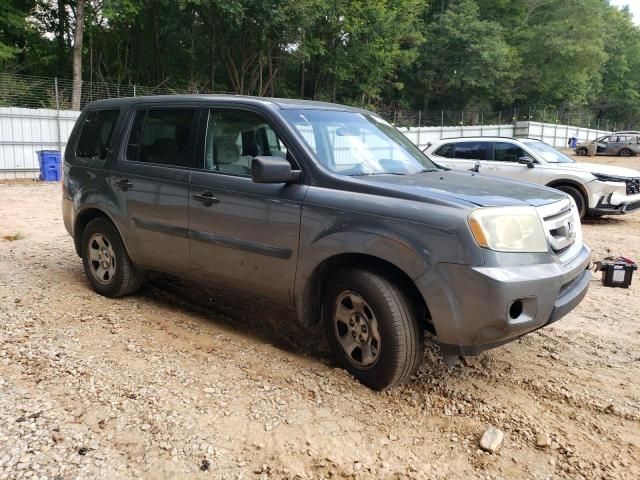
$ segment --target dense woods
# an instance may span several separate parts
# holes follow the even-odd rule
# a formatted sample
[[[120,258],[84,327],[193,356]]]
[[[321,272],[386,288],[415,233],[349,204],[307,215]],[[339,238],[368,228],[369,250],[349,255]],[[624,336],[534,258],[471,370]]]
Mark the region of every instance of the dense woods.
[[[0,4],[0,63],[5,73],[66,78],[82,74],[83,81],[170,87],[197,92],[224,91],[245,94],[319,99],[367,106],[374,109],[397,108],[420,110],[497,110],[525,104],[536,109],[585,108],[597,117],[633,122],[640,112],[640,32],[628,12],[616,9],[606,0],[36,0],[3,0]]]

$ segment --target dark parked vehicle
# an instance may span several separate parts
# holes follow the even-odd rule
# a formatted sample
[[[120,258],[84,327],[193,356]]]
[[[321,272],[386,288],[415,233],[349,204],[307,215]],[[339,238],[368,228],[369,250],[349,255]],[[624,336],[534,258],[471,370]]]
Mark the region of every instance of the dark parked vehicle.
[[[581,302],[589,283],[590,250],[582,242],[580,220],[574,203],[565,194],[549,188],[439,168],[393,127],[372,112],[326,103],[228,96],[179,96],[120,99],[93,102],[84,109],[69,139],[64,161],[62,206],[65,226],[72,236],[92,287],[102,295],[116,297],[134,293],[141,285],[145,270],[157,270],[247,291],[293,307],[304,326],[323,320],[328,340],[341,365],[370,388],[381,389],[409,379],[422,360],[425,329],[434,333],[447,360],[498,346],[558,320]]]

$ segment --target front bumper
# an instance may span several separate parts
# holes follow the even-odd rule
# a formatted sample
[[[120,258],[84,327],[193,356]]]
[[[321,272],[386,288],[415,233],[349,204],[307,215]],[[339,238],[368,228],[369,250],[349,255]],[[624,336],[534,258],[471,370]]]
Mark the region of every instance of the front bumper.
[[[585,296],[591,279],[590,265],[590,249],[583,245],[579,253],[570,261],[565,264],[553,263],[511,267],[474,267],[452,264],[440,264],[419,279],[418,285],[427,301],[437,337],[444,354],[475,355],[483,351],[509,342],[558,320],[575,308]]]
[[[587,212],[591,215],[617,215],[631,213],[640,210],[640,195],[633,195],[622,199],[621,203],[614,205],[610,203],[607,197],[602,197],[595,208],[590,208]]]
[[[603,182],[597,180],[588,184],[590,192],[590,207],[587,212],[592,215],[615,215],[629,213],[640,210],[640,193],[635,193],[628,196],[625,183],[617,182]]]

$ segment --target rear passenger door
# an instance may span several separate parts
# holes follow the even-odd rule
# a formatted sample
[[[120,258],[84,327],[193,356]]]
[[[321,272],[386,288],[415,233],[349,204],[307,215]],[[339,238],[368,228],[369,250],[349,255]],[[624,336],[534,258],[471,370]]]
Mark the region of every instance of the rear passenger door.
[[[298,252],[302,202],[308,187],[303,184],[256,184],[251,179],[251,162],[255,156],[277,156],[287,158],[295,169],[299,168],[280,136],[261,114],[254,111],[210,108],[203,111],[203,148],[199,159],[200,167],[192,173],[189,201],[189,223],[190,255],[193,274],[199,278],[286,302],[291,300]]]
[[[135,263],[154,269],[175,273],[183,273],[190,269],[188,246],[188,206],[189,180],[194,159],[194,147],[200,111],[199,104],[141,106],[130,113],[128,131],[120,153],[115,171],[111,178],[111,186],[125,218],[124,235],[130,255]]]

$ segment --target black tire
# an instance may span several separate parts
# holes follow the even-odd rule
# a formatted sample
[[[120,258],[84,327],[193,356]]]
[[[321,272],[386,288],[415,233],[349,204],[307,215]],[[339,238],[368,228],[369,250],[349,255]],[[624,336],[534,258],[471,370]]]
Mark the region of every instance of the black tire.
[[[143,274],[133,263],[129,257],[119,233],[111,222],[103,217],[89,221],[82,233],[81,246],[81,255],[86,276],[96,292],[107,297],[119,297],[131,294],[139,289],[143,281]],[[112,253],[109,264],[113,266],[115,272],[111,275],[105,275],[99,280],[96,271],[96,264],[101,265],[99,260],[90,260],[90,250],[99,250],[96,239],[103,238],[105,244]]]
[[[585,217],[587,213],[587,202],[582,192],[577,188],[572,186],[566,185],[561,185],[555,187],[555,188],[568,194],[573,198],[576,204],[581,220]]]
[[[375,390],[381,390],[405,382],[414,374],[422,360],[424,349],[424,333],[416,318],[415,309],[402,290],[384,277],[366,270],[351,268],[338,271],[328,282],[323,301],[323,320],[328,341],[340,365],[352,374],[363,384]],[[336,315],[339,301],[346,292],[361,296],[378,326],[379,340],[376,359],[371,365],[365,366],[358,365],[353,355],[348,355],[342,345],[340,339],[348,338],[348,334],[340,336]]]
[[[576,155],[581,156],[586,156],[587,154],[588,153],[586,148],[580,148],[576,149]]]
[[[629,157],[633,155],[633,153],[630,149],[626,148],[624,148],[619,151],[619,156],[624,157]]]

